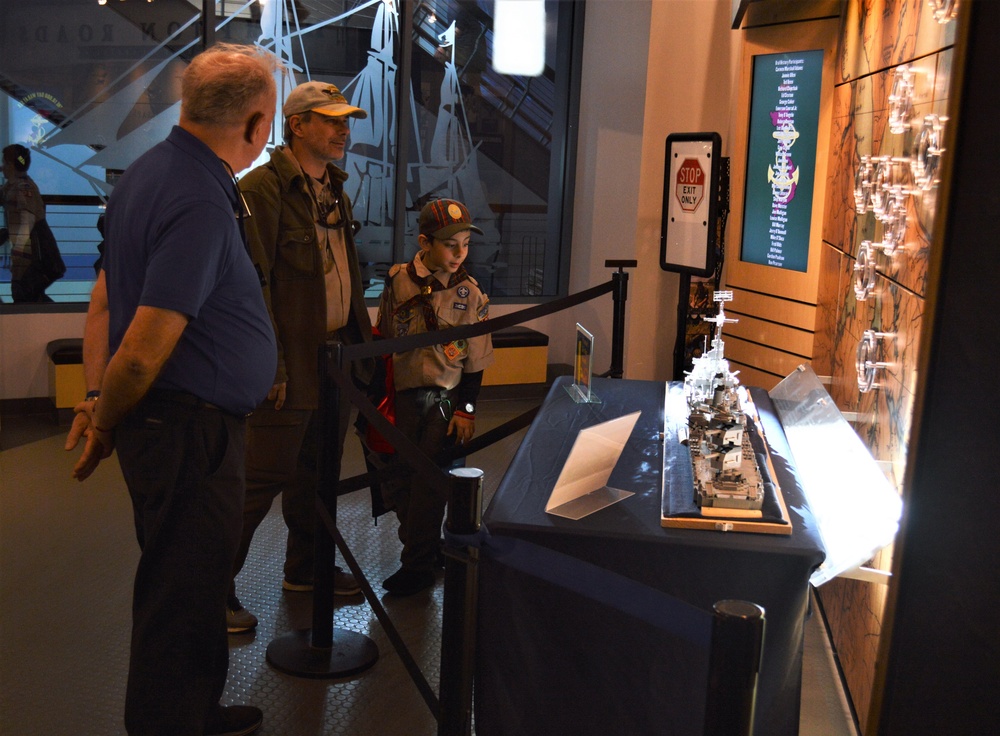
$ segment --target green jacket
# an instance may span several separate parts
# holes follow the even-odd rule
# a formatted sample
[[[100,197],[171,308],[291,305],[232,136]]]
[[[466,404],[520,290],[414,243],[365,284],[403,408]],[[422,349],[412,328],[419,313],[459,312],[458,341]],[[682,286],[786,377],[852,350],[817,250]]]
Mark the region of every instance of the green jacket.
[[[326,342],[326,299],[323,264],[316,241],[315,208],[302,173],[281,150],[274,150],[269,161],[247,174],[239,183],[252,215],[244,221],[253,260],[265,277],[264,296],[277,337],[278,363],[275,383],[287,382],[285,405],[290,409],[316,409],[319,401],[318,350]],[[365,302],[353,227],[345,228],[346,250],[351,273],[351,306],[344,341],[350,345],[372,340],[372,328]],[[342,214],[348,223],[354,223],[351,202],[341,189],[348,175],[332,163],[327,165],[330,180],[339,191],[344,208]],[[366,386],[375,365],[370,358],[352,366],[355,383]]]

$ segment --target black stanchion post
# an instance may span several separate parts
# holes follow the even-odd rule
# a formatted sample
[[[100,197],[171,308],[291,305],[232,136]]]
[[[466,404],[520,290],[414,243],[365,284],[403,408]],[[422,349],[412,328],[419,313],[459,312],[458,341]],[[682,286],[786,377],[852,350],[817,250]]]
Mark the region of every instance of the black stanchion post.
[[[334,627],[334,580],[336,543],[317,510],[316,519],[312,629],[293,632],[272,640],[266,650],[267,661],[278,670],[295,675],[314,678],[345,677],[365,671],[377,661],[378,649],[374,642],[363,634]],[[328,343],[319,350],[318,363],[320,379],[320,431],[318,457],[317,501],[325,506],[334,525],[337,517],[337,487],[341,470],[340,415],[341,398],[339,386],[332,385],[329,370],[343,371],[342,344]]]
[[[714,605],[704,736],[752,736],[757,683],[764,636],[765,621],[763,608],[753,603],[737,600],[721,600]]]
[[[691,275],[687,273],[680,273],[678,310],[677,308],[677,330],[674,347],[673,380],[683,380],[684,373],[686,368],[687,323],[691,296]]]
[[[333,524],[337,523],[337,504],[336,487],[340,477],[341,463],[339,448],[339,427],[342,397],[338,386],[332,385],[328,379],[321,381],[320,406],[320,437],[317,460],[317,499],[326,506]],[[334,582],[336,545],[326,526],[317,513],[314,538],[314,579],[312,625],[312,646],[319,648],[332,648],[334,631]],[[338,343],[329,343],[321,352],[320,375],[326,377],[330,368],[343,369],[342,346]]]
[[[627,299],[627,289],[629,274],[621,270],[624,268],[637,267],[637,260],[605,260],[605,267],[617,268],[619,270],[612,274],[613,288],[613,324],[611,365],[607,375],[618,380],[623,377],[624,367],[625,310]]]
[[[200,33],[201,38],[202,50],[207,49],[214,44],[216,35],[215,30],[216,11],[215,6],[216,4],[214,0],[203,0],[202,5],[202,15]]]
[[[449,546],[446,550],[444,600],[442,618],[442,645],[440,683],[440,711],[438,721],[438,736],[470,736],[472,722],[472,689],[475,654],[476,611],[478,590],[478,549],[472,546],[462,550]],[[445,529],[451,534],[464,535],[476,533],[481,526],[483,471],[473,468],[458,468],[450,471],[450,491]]]

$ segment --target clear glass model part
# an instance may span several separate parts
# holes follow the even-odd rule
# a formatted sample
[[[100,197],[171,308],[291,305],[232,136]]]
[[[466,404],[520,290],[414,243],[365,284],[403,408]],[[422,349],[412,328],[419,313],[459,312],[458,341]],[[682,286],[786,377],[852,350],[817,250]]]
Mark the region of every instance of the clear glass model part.
[[[859,393],[867,393],[880,387],[876,381],[877,371],[889,367],[889,363],[877,360],[880,350],[880,341],[885,338],[892,337],[891,333],[878,332],[870,329],[865,331],[858,345],[856,359],[856,367]]]
[[[920,132],[914,140],[910,165],[914,181],[917,187],[925,192],[935,187],[939,181],[938,177],[941,157],[943,152],[942,143],[944,122],[948,119],[933,113],[925,116]]]
[[[880,246],[882,250],[887,256],[891,257],[904,248],[907,225],[907,207],[909,199],[908,193],[901,187],[896,187],[893,193],[890,206],[884,219],[883,237]]]
[[[864,214],[869,211],[871,207],[872,165],[871,157],[867,155],[862,155],[855,176],[854,198],[855,202],[855,209],[858,214]]]
[[[943,25],[956,18],[959,4],[958,0],[928,0],[928,4],[932,11],[932,16],[936,22]]]
[[[877,219],[881,219],[884,215],[885,209],[889,199],[889,190],[892,184],[892,162],[890,157],[876,157],[874,165],[870,192],[871,210]]]
[[[889,118],[888,123],[890,132],[897,134],[905,133],[909,128],[912,111],[912,97],[914,88],[913,73],[907,65],[901,65],[894,70],[892,87],[888,99],[888,106]]]
[[[860,243],[854,267],[855,277],[854,291],[857,301],[864,302],[872,295],[876,281],[876,265],[874,248],[871,241],[865,240]]]

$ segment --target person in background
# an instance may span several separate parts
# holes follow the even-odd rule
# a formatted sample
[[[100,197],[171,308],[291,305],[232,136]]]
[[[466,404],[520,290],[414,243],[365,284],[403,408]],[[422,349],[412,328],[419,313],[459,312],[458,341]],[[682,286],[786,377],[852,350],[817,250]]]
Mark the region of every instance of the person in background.
[[[4,180],[1,193],[7,227],[0,231],[0,245],[9,240],[12,300],[17,303],[52,302],[44,292],[54,279],[47,277],[40,264],[36,240],[33,244],[32,235],[37,223],[45,222],[46,209],[37,185],[27,173],[31,163],[30,150],[21,144],[12,144],[2,149],[2,169]]]
[[[349,134],[349,118],[367,118],[367,112],[349,104],[335,85],[311,80],[294,88],[283,105],[285,146],[276,147],[268,161],[245,176],[240,183],[251,213],[247,232],[254,260],[265,279],[264,294],[278,341],[278,367],[267,399],[249,419],[247,454],[247,490],[242,533],[227,609],[229,633],[252,630],[258,619],[243,606],[236,595],[235,578],[244,565],[255,532],[279,493],[288,534],[282,586],[289,592],[313,591],[314,535],[316,524],[317,456],[320,438],[318,353],[328,339],[350,344],[370,341],[372,329],[364,299],[351,203],[343,188],[348,175],[332,162],[343,159]],[[353,576],[337,567],[333,583],[335,595],[356,595],[362,590]],[[342,400],[337,437],[329,439],[342,455],[350,413],[351,403]],[[354,380],[364,386],[372,374],[372,360],[353,365]]]
[[[274,77],[281,65],[273,55],[255,47],[219,44],[196,56],[182,74],[180,120],[167,137],[132,164],[115,187],[105,215],[106,250],[85,323],[84,366],[89,393],[79,406],[65,446],[72,450],[83,436],[87,441],[72,474],[84,481],[115,448],[132,501],[140,556],[134,583],[131,647],[124,724],[129,734],[249,734],[260,726],[264,717],[257,707],[221,705],[229,661],[224,607],[241,530],[244,495],[245,419],[271,388],[276,362],[275,339],[257,275],[241,233],[245,215],[233,173],[251,166],[267,142],[277,103]]]
[[[394,265],[389,272],[379,306],[378,329],[381,336],[388,339],[476,323],[487,319],[489,300],[463,266],[473,232],[480,234],[464,204],[455,200],[439,199],[424,205],[419,218],[418,252],[411,263]],[[491,338],[489,334],[391,355],[392,363],[396,426],[432,458],[450,444],[468,442],[475,433],[475,404],[481,387],[483,370],[494,361]],[[396,596],[410,596],[432,586],[448,489],[412,473],[403,483],[383,483],[386,506],[395,510],[399,521],[398,537],[403,544],[400,569],[383,582],[383,588]]]

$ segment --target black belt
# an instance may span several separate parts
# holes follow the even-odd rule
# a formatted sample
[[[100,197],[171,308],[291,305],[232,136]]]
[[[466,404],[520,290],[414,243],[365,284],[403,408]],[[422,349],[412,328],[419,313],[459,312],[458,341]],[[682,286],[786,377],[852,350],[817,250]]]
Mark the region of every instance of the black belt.
[[[195,395],[187,392],[158,388],[152,388],[147,392],[146,397],[152,400],[178,404],[200,410],[217,411],[239,419],[243,419],[250,414],[239,415],[206,401]]]

